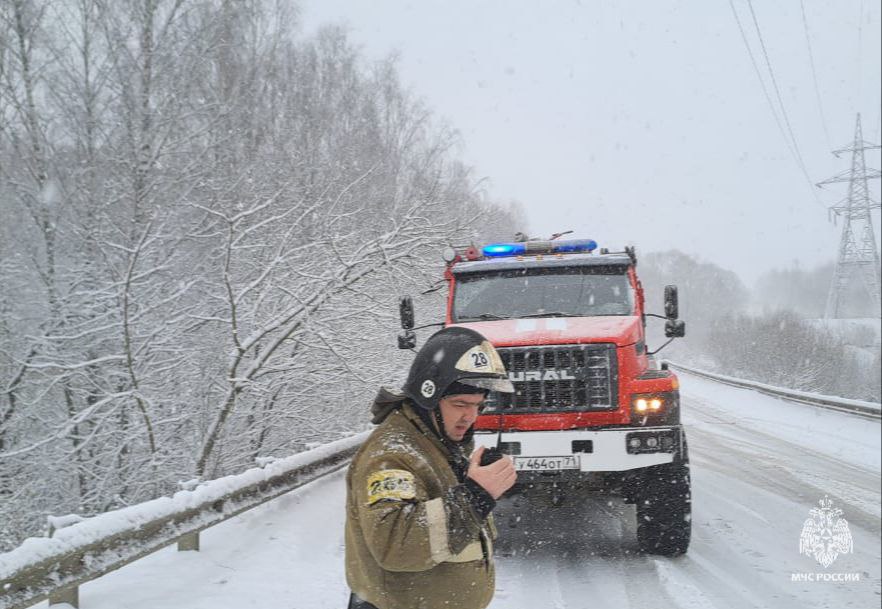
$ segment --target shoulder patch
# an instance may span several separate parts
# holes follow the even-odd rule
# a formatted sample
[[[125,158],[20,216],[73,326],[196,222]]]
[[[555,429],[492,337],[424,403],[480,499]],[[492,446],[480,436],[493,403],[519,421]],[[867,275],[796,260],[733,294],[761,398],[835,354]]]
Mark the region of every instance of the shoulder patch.
[[[367,482],[368,505],[372,505],[378,501],[385,500],[405,501],[414,499],[416,495],[415,479],[412,473],[405,470],[390,469],[376,472],[370,475]]]

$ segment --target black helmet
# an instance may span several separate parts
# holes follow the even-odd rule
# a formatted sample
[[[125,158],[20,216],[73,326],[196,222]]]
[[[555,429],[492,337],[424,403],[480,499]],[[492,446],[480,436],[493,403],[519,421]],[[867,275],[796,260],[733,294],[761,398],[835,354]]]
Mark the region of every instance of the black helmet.
[[[443,329],[431,336],[417,354],[411,366],[403,392],[423,409],[434,410],[451,385],[457,383],[481,389],[512,393],[514,388],[508,377],[501,359],[493,346],[480,333],[467,328],[455,326]]]

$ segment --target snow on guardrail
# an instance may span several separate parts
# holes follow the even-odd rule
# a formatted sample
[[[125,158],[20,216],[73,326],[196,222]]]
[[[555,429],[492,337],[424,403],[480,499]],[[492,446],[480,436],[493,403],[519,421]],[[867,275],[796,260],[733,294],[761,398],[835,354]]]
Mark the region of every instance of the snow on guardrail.
[[[859,415],[874,419],[882,419],[882,404],[873,402],[812,393],[780,387],[701,370],[673,362],[665,361],[671,367],[692,374],[737,387],[752,389],[770,395],[825,408]]]
[[[369,433],[363,432],[237,474],[205,482],[195,488],[87,518],[59,529],[49,538],[27,538],[21,546],[0,556],[0,609],[21,609],[52,596],[62,590],[72,590],[76,599],[76,587],[166,546],[239,514],[342,467],[352,457]]]

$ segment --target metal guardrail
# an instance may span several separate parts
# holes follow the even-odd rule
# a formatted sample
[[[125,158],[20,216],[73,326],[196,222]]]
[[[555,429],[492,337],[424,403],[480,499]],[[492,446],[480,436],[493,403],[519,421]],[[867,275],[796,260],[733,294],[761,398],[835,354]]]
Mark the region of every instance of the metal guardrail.
[[[878,403],[817,394],[773,386],[757,382],[705,371],[672,362],[666,361],[669,367],[712,380],[737,387],[751,389],[769,395],[828,409],[857,415],[876,420],[882,418],[882,406]]]
[[[57,531],[52,538],[29,538],[19,547],[0,556],[0,609],[23,609],[47,598],[51,604],[66,602],[78,608],[78,586],[139,559],[175,542],[180,550],[199,550],[199,532],[344,467],[369,433],[364,432],[236,475],[207,482],[197,488],[88,518]]]

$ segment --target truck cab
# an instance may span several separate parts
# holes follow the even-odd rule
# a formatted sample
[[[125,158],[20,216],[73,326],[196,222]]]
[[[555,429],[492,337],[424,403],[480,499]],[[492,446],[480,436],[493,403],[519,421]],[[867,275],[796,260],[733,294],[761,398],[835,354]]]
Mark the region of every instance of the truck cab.
[[[616,494],[637,505],[637,537],[643,551],[670,556],[685,552],[689,545],[691,499],[686,436],[680,420],[679,381],[673,372],[656,365],[645,344],[647,314],[634,250],[596,252],[596,243],[592,239],[494,244],[445,252],[448,293],[445,324],[469,327],[484,335],[498,350],[515,389],[515,394],[490,393],[475,426],[475,443],[498,448],[512,457],[519,474],[515,492],[534,498],[548,498],[553,504],[579,500],[589,493]],[[685,324],[677,318],[677,288],[666,287],[666,335],[672,339],[685,333]]]

